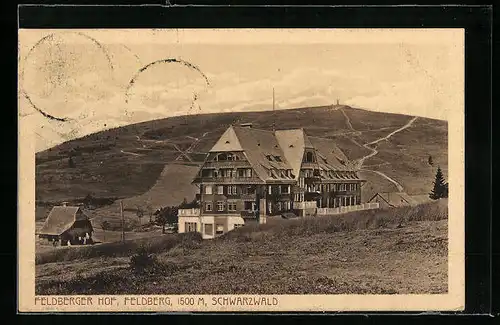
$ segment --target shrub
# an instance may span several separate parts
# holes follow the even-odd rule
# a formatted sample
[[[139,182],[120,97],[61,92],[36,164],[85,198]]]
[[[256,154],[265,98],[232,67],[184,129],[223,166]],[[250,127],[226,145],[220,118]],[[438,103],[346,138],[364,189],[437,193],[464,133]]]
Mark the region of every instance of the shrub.
[[[136,253],[130,259],[130,267],[134,273],[139,274],[153,274],[158,273],[161,269],[160,265],[154,255],[150,253],[146,246],[142,246],[137,249]]]

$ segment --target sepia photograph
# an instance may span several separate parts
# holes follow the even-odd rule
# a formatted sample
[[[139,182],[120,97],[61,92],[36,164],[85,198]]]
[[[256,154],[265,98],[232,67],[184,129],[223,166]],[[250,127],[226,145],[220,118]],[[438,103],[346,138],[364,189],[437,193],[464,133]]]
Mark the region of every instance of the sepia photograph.
[[[64,310],[202,310],[311,310],[430,309],[459,310],[464,307],[464,126],[464,31],[460,29],[376,29],[272,29],[210,30],[155,29],[19,29],[19,127],[20,187],[19,191],[20,289],[26,309],[41,311]]]

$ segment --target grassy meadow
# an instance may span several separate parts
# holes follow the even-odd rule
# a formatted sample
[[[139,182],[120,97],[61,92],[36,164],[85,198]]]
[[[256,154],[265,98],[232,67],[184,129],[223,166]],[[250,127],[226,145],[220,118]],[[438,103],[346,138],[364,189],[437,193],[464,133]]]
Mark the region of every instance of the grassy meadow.
[[[113,243],[36,253],[36,294],[43,294],[296,294],[422,294],[447,292],[448,220],[447,200],[443,199],[417,206],[352,212],[341,215],[287,220],[274,218],[262,225],[247,225],[213,240],[203,240],[197,233],[164,235],[120,243]]]

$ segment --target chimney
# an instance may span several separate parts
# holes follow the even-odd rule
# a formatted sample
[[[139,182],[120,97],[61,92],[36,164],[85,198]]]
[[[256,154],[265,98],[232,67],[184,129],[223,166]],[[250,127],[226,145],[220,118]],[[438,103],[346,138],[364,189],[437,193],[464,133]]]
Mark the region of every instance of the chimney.
[[[68,205],[68,202],[62,202],[62,206],[65,207]]]
[[[251,128],[252,128],[252,123],[243,123],[239,125],[242,127]]]

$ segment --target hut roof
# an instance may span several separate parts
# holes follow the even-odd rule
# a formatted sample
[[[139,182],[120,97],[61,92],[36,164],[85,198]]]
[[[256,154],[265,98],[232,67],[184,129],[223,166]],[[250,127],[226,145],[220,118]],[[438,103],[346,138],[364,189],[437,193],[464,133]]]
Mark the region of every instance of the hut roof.
[[[379,197],[383,200],[389,205],[391,206],[395,206],[414,205],[419,203],[406,193],[404,192],[386,192],[384,193],[377,193],[368,200],[368,202],[371,202],[374,198],[378,196]]]
[[[60,235],[71,228],[76,221],[84,220],[88,220],[88,216],[83,213],[80,207],[64,206],[55,206],[51,211],[46,219],[44,224],[37,234],[48,235]]]

